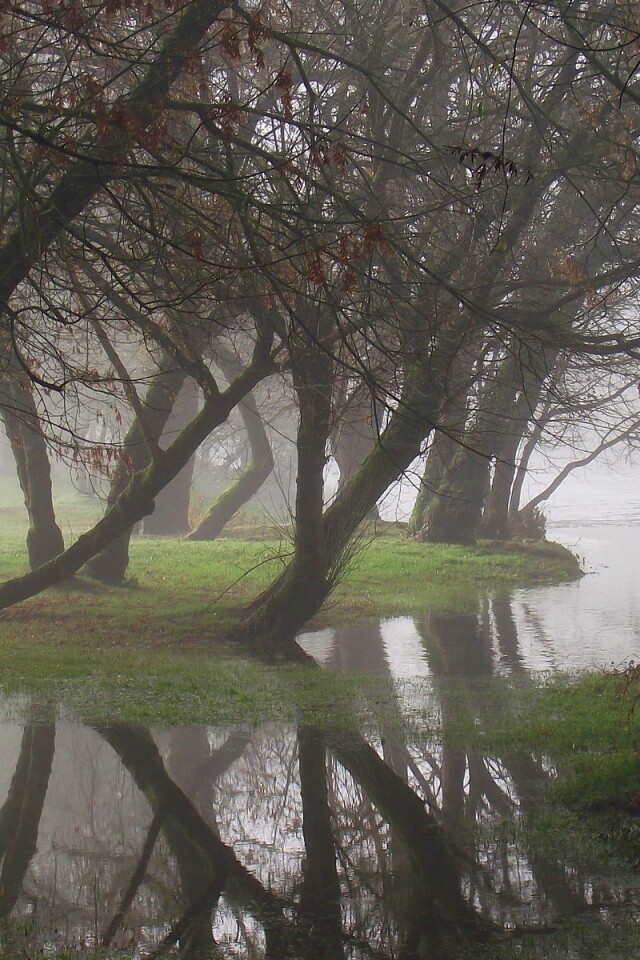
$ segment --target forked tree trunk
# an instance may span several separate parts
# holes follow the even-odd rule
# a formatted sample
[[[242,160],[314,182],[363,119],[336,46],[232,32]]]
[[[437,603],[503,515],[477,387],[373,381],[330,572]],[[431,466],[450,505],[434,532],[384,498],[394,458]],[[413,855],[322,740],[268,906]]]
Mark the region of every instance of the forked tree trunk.
[[[483,538],[500,540],[508,539],[511,534],[509,512],[510,496],[517,468],[517,454],[529,422],[528,417],[535,408],[542,389],[542,380],[536,388],[532,387],[532,394],[528,395],[523,392],[517,402],[514,420],[509,433],[505,437],[497,452],[494,473],[483,516],[479,528],[479,533]]]
[[[43,434],[31,387],[20,374],[3,384],[0,391],[0,412],[15,460],[18,477],[29,519],[29,527],[26,539],[30,569],[35,569],[64,551],[63,535],[56,521],[53,502],[50,463],[47,444]]]
[[[467,544],[475,542],[490,486],[492,460],[501,452],[505,434],[511,427],[511,421],[517,418],[516,401],[519,393],[523,388],[520,358],[508,355],[498,367],[482,394],[475,422],[464,438],[464,444],[458,450],[446,470],[437,495],[430,502],[425,519],[424,538],[430,542]]]
[[[296,547],[294,557],[282,574],[251,604],[237,635],[242,639],[277,639],[295,653],[292,642],[299,629],[320,607],[335,584],[350,544],[360,525],[383,494],[419,454],[422,444],[437,422],[441,406],[447,391],[447,379],[453,359],[466,332],[465,322],[459,319],[448,327],[432,354],[407,371],[402,400],[382,435],[360,468],[322,516],[321,510],[323,447],[313,430],[314,418],[313,409],[308,412],[309,425],[301,425],[300,464],[296,520],[305,524],[296,531]],[[308,478],[311,489],[307,491],[303,481]]]
[[[186,379],[186,372],[165,357],[149,386],[144,399],[145,423],[144,429],[136,416],[127,433],[123,445],[123,454],[114,474],[107,501],[107,513],[111,510],[118,498],[128,486],[133,476],[148,467],[151,461],[151,453],[144,439],[145,431],[157,442],[162,435],[178,395]],[[129,544],[132,530],[131,526],[86,565],[86,571],[90,576],[106,584],[120,584],[124,578],[129,562]],[[150,501],[147,512],[152,512],[154,504]]]
[[[547,375],[557,358],[555,353],[547,359],[542,355],[532,360],[522,389],[516,401],[510,426],[496,452],[495,470],[484,513],[479,529],[480,536],[490,539],[507,539],[511,534],[510,511],[510,501],[517,470],[517,455],[531,420],[539,403]]]
[[[479,535],[485,539],[502,540],[508,539],[511,534],[509,519],[509,497],[516,470],[515,458],[520,437],[513,437],[500,458],[496,460],[494,473],[483,516],[479,528]]]

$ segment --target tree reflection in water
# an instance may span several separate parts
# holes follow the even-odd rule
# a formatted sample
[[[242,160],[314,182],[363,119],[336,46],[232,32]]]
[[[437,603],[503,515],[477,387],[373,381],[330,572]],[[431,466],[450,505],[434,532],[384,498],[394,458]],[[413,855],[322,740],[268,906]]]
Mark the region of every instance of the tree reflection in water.
[[[197,958],[299,958],[303,960],[353,960],[370,957],[425,960],[480,955],[483,942],[502,931],[583,913],[592,924],[606,925],[610,911],[623,904],[627,915],[638,911],[638,892],[624,876],[612,877],[548,857],[527,846],[525,833],[506,828],[535,810],[554,767],[550,759],[515,751],[493,756],[470,755],[456,744],[452,731],[460,708],[482,727],[491,708],[477,679],[505,669],[526,678],[513,617],[505,597],[481,602],[478,614],[454,618],[431,614],[414,626],[430,671],[432,696],[438,698],[442,729],[435,740],[403,733],[401,700],[386,714],[378,738],[318,723],[317,718],[301,715],[297,725],[266,725],[255,730],[194,727],[155,731],[123,723],[91,728],[65,723],[27,723],[19,743],[5,754],[6,798],[0,812],[0,909],[6,936],[28,915],[32,937],[50,950],[59,942],[110,947],[138,956]],[[377,675],[390,673],[381,633],[368,628],[366,651]],[[452,699],[445,690],[455,674],[457,694]]]

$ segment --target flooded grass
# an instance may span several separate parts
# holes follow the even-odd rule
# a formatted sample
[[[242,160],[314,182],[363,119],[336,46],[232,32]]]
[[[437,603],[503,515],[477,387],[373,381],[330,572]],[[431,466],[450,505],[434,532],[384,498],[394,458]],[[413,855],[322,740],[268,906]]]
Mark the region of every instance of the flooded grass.
[[[350,876],[351,849],[360,849],[355,875],[373,909],[394,919],[394,898],[376,886],[380,875],[408,869],[395,841],[410,851],[414,833],[400,815],[409,785],[417,792],[418,806],[454,836],[465,876],[471,848],[478,859],[479,902],[488,915],[495,909],[504,928],[487,944],[464,942],[450,954],[460,960],[582,960],[603,956],[623,960],[639,954],[640,934],[623,903],[637,881],[632,866],[640,856],[640,829],[631,813],[640,795],[637,749],[640,733],[637,675],[542,676],[529,673],[515,655],[499,674],[490,636],[478,629],[479,613],[491,623],[482,595],[500,598],[500,589],[570,579],[578,574],[576,560],[552,545],[481,545],[476,548],[430,546],[405,540],[389,530],[359,553],[348,577],[314,626],[347,623],[344,633],[357,646],[359,623],[374,676],[251,659],[226,641],[243,605],[275,575],[287,549],[286,542],[251,540],[246,533],[209,544],[138,538],[132,544],[131,580],[121,589],[76,582],[4,612],[0,618],[0,690],[7,698],[4,716],[15,756],[20,726],[59,719],[60,757],[85,757],[84,748],[111,722],[116,730],[129,723],[135,740],[149,724],[168,762],[197,742],[205,760],[220,760],[234,743],[242,745],[213,806],[231,838],[238,818],[242,836],[259,836],[254,848],[240,843],[237,855],[250,857],[251,871],[270,868],[267,851],[292,845],[290,869],[298,870],[301,816],[295,779],[303,774],[316,785],[327,777],[336,842],[345,842],[340,869]],[[32,960],[44,952],[55,958],[131,957],[133,950],[99,949],[89,935],[68,945],[20,922],[0,931],[0,960]],[[425,652],[430,672],[419,679],[396,682],[385,658],[380,618],[416,611],[414,642]],[[391,764],[400,762],[406,777],[384,796],[362,762],[382,755]],[[20,529],[3,541],[0,575],[12,576],[26,564]],[[321,730],[335,757],[325,762],[308,738],[309,729]],[[594,908],[587,888],[592,880],[616,912]],[[103,747],[92,769],[105,776],[105,798],[113,793]],[[380,829],[387,810],[390,831],[380,833],[374,858],[369,836]],[[559,907],[563,899],[582,902],[580,916]],[[368,792],[382,819],[372,821],[364,800]],[[273,841],[262,843],[264,825],[273,814]],[[291,883],[286,871],[274,881],[288,895]],[[162,846],[155,866],[162,877],[168,866]],[[340,749],[353,768],[340,770]],[[496,874],[487,886],[481,878],[493,868]],[[90,725],[82,741],[79,720]],[[75,832],[69,864],[75,865]]]
[[[632,960],[640,955],[640,931],[636,920],[616,917],[615,921],[596,923],[582,918],[556,925],[551,929],[520,933],[504,938],[504,942],[468,952],[462,952],[457,960]]]

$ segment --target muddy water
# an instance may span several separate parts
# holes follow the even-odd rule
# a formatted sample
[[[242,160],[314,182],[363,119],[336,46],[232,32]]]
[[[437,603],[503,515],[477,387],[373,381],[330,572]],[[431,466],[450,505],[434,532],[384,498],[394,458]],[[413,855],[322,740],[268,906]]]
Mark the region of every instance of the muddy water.
[[[9,957],[36,943],[49,955],[67,944],[115,957],[266,958],[435,960],[492,957],[634,958],[640,955],[640,883],[632,869],[604,869],[577,850],[532,845],[522,821],[539,811],[541,794],[555,773],[554,757],[514,751],[504,755],[466,754],[450,734],[456,708],[442,691],[455,677],[467,711],[482,725],[490,709],[479,681],[496,673],[526,676],[533,669],[598,665],[637,655],[636,616],[640,536],[620,531],[572,531],[567,533],[595,572],[574,585],[481,596],[465,616],[433,613],[305,636],[304,643],[327,666],[401,679],[423,677],[421,693],[441,722],[436,734],[394,722],[393,710],[402,711],[402,699],[391,705],[380,730],[333,729],[303,715],[292,725],[149,729],[121,724],[95,728],[68,721],[2,726],[0,736],[0,919],[8,920]]]

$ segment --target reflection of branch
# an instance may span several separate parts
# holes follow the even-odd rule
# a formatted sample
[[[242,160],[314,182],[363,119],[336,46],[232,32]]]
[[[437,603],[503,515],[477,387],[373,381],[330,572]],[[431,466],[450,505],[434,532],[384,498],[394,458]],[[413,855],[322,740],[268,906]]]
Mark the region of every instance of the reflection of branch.
[[[109,947],[118,929],[130,907],[146,873],[151,856],[166,816],[165,810],[160,806],[154,815],[141,853],[126,890],[121,900],[118,908],[102,937],[102,946]]]
[[[219,898],[220,892],[217,881],[215,879],[205,890],[203,894],[190,904],[180,919],[174,925],[158,947],[148,955],[149,960],[156,960],[166,954],[168,950],[186,937],[191,937],[203,921],[207,912],[211,910]],[[181,955],[187,956],[189,951],[184,951]]]
[[[241,757],[252,738],[251,732],[244,730],[232,731],[222,746],[212,751],[209,757],[197,766],[191,776],[190,792],[198,793],[207,785],[219,779],[233,763]]]
[[[214,877],[207,893],[213,896],[213,885],[220,896],[226,884],[232,884],[234,894],[264,925],[269,947],[273,956],[282,956],[277,951],[284,941],[286,921],[283,915],[284,902],[268,890],[239,862],[232,849],[221,841],[206,823],[188,798],[167,773],[158,749],[147,729],[125,724],[116,724],[107,726],[96,726],[96,730],[112,747],[156,813],[163,808],[166,812],[165,822],[181,833],[186,839],[210,865]]]

